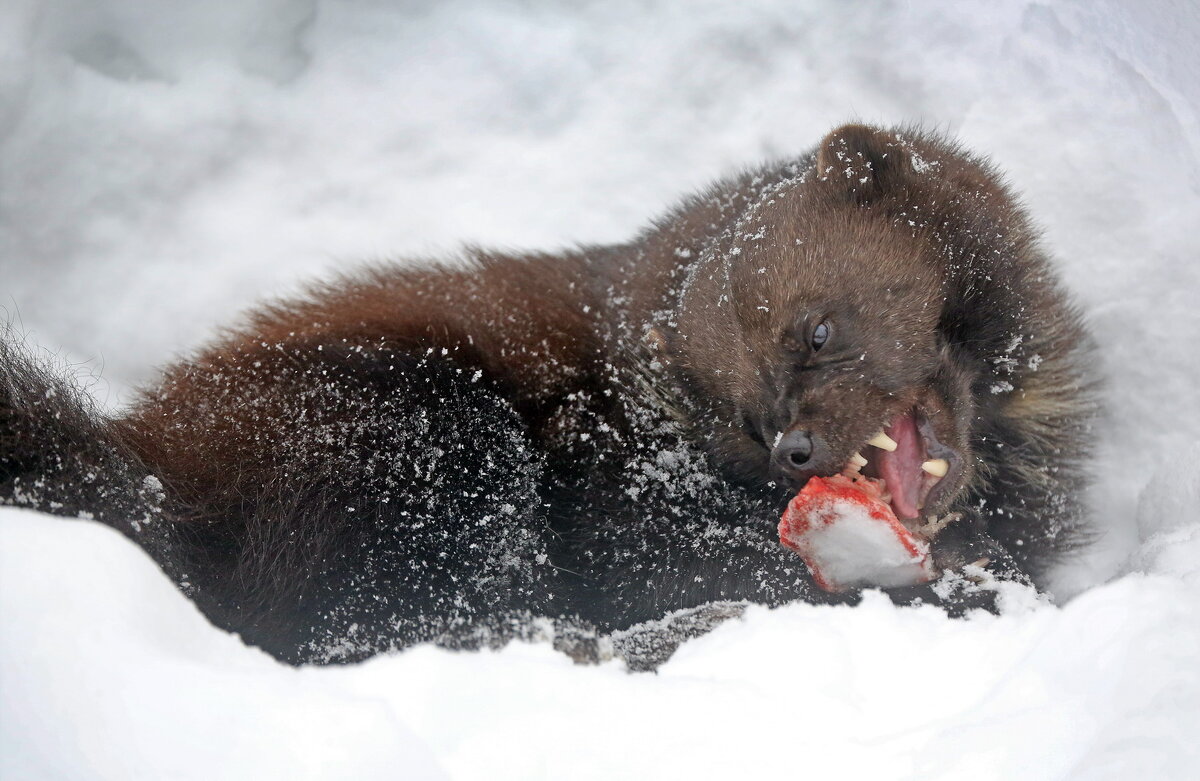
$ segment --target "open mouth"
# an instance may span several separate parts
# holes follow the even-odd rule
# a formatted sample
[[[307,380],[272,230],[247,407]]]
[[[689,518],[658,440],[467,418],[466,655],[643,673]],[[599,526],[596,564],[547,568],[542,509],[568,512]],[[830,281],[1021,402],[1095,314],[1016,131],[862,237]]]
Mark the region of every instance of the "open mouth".
[[[849,475],[858,474],[882,481],[885,485],[882,499],[889,503],[897,518],[903,521],[920,519],[926,507],[936,507],[947,489],[954,484],[963,464],[957,453],[937,440],[932,425],[915,409],[895,415],[887,427],[869,440],[851,459],[842,472]]]

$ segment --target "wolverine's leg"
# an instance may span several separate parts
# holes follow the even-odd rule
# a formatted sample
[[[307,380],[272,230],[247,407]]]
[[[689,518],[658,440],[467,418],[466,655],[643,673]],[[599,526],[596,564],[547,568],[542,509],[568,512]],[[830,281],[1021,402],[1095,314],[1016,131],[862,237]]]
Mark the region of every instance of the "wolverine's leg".
[[[534,570],[544,559],[538,521],[538,458],[528,450],[523,424],[510,405],[477,372],[459,368],[450,355],[330,342],[229,351],[172,373],[158,394],[147,397],[128,421],[129,438],[153,472],[160,475],[178,510],[171,524],[174,543],[167,566],[213,620],[287,661],[356,660],[378,651],[468,630],[479,617],[537,608]]]

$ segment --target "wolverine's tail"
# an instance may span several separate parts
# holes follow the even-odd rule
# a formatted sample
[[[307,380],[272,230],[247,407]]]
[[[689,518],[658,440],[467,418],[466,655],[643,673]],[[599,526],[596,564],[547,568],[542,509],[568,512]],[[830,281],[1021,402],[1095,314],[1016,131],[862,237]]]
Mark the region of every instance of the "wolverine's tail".
[[[92,398],[81,389],[70,374],[52,360],[37,356],[11,327],[0,322],[0,504],[24,506],[59,515],[90,517],[103,521],[127,533],[136,532],[142,522],[157,516],[162,491],[136,458],[123,444]]]

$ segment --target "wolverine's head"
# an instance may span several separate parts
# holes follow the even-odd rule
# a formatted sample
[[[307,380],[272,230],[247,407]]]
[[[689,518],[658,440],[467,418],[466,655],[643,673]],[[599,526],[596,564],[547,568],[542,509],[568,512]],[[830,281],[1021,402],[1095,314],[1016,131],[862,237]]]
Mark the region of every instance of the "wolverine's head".
[[[972,422],[979,371],[965,338],[971,275],[997,261],[983,254],[1009,251],[1012,207],[1002,189],[981,166],[946,147],[914,146],[901,135],[850,125],[833,132],[793,176],[761,181],[751,204],[691,268],[667,342],[672,364],[698,404],[711,453],[738,479],[749,484],[781,486],[793,492],[814,475],[829,476],[854,465],[886,481],[893,509],[902,520],[942,512],[973,477]]]

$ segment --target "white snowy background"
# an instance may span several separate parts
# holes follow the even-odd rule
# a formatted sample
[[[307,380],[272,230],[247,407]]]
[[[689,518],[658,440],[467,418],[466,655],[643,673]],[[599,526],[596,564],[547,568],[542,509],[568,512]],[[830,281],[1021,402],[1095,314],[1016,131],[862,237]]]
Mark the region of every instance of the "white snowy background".
[[[210,626],[139,551],[106,527],[0,509],[0,777],[7,779],[634,778],[1194,779],[1200,776],[1200,32],[1200,10],[1191,0],[915,2],[474,2],[443,0],[0,0],[0,311],[32,340],[79,366],[84,381],[108,407],[254,301],[360,260],[448,253],[464,242],[536,249],[625,239],[682,194],[740,166],[805,150],[839,122],[925,122],[990,155],[1024,196],[1096,334],[1107,388],[1091,502],[1103,539],[1055,575],[1056,607],[1013,593],[1005,614],[952,621],[933,609],[897,609],[875,594],[857,609],[805,606],[760,610],[686,645],[657,675],[629,674],[618,664],[578,668],[543,645],[515,645],[497,653],[457,654],[426,647],[340,669],[289,669]]]

